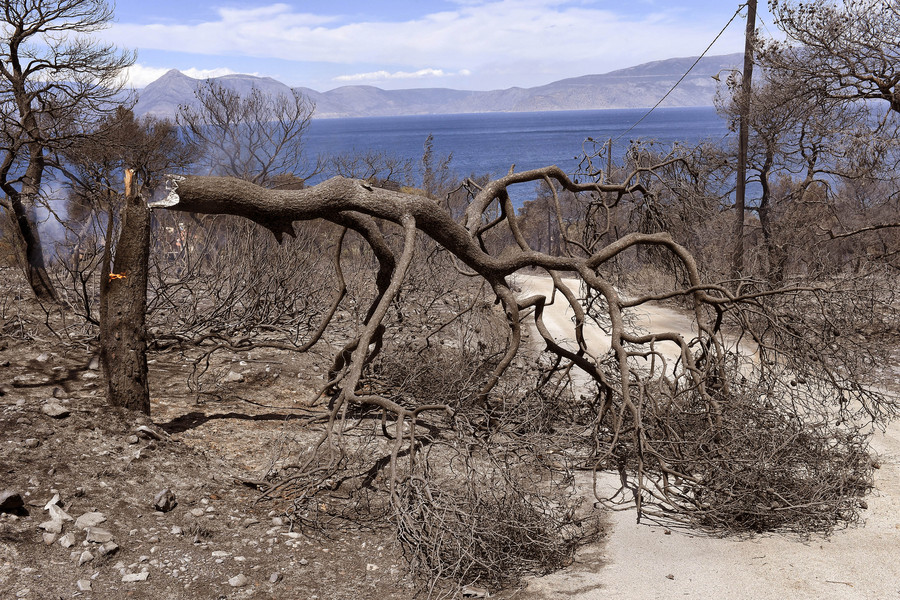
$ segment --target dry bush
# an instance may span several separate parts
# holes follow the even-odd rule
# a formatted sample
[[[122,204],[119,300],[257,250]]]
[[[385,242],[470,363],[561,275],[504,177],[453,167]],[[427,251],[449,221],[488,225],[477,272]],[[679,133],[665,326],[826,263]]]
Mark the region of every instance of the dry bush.
[[[35,336],[36,327],[30,305],[34,301],[25,297],[26,293],[23,288],[24,280],[21,273],[21,269],[17,266],[0,266],[0,339],[32,340]]]
[[[213,354],[219,350],[236,352],[268,347],[295,349],[302,347],[316,330],[317,322],[328,310],[327,298],[332,295],[334,273],[329,261],[330,230],[318,228],[313,224],[282,244],[276,243],[269,234],[250,223],[227,217],[206,218],[200,221],[187,217],[168,214],[157,216],[155,244],[151,256],[148,307],[148,326],[155,350],[177,348],[195,366],[189,383],[196,389],[201,388]]]
[[[518,584],[524,575],[540,575],[555,571],[570,563],[577,548],[595,538],[599,531],[597,516],[585,517],[578,510],[583,500],[576,495],[572,472],[567,466],[540,460],[533,446],[502,438],[483,440],[460,434],[457,438],[428,445],[407,477],[397,485],[395,508],[399,540],[414,575],[431,596],[454,595],[461,586],[472,585],[493,591]]]
[[[719,534],[788,531],[804,534],[828,531],[857,521],[861,499],[872,487],[872,462],[868,450],[868,434],[832,424],[816,415],[801,416],[788,408],[791,401],[748,387],[721,399],[722,412],[718,421],[711,418],[702,401],[694,393],[675,397],[657,390],[647,394],[643,408],[647,442],[641,456],[622,446],[609,467],[619,468],[625,482],[631,475],[630,492],[642,495],[643,514],[691,523]],[[620,436],[629,435],[635,424],[627,423],[618,429]],[[636,486],[637,476],[644,478],[640,489]]]

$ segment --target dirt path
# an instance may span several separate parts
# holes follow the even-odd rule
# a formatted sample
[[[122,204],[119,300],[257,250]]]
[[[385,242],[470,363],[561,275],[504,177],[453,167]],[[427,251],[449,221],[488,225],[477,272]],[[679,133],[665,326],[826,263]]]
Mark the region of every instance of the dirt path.
[[[633,510],[611,513],[609,534],[601,544],[584,549],[570,568],[546,577],[532,580],[518,598],[537,599],[554,598],[636,600],[677,598],[778,600],[793,599],[877,600],[900,599],[900,424],[894,423],[885,434],[876,434],[871,443],[882,467],[875,472],[876,489],[866,500],[869,508],[863,512],[863,525],[838,532],[829,537],[814,536],[806,540],[784,535],[763,535],[750,540],[709,538],[690,530],[636,524]],[[645,310],[646,330],[674,329],[690,335],[690,319],[663,306]],[[553,334],[572,338],[571,313],[560,301],[545,310],[545,321]],[[523,293],[550,293],[550,279],[528,276],[516,276]],[[609,345],[601,330],[592,327],[586,335],[590,348],[602,353]]]

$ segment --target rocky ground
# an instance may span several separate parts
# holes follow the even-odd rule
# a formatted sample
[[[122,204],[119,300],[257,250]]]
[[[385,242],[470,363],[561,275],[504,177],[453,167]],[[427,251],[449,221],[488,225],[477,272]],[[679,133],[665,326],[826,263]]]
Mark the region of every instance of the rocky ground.
[[[27,342],[8,337],[0,341],[0,592],[0,599],[115,598],[409,598],[414,594],[388,527],[357,527],[335,535],[333,530],[310,530],[291,525],[281,505],[256,501],[259,493],[238,481],[256,474],[296,413],[298,393],[321,376],[303,364],[266,364],[246,359],[228,367],[228,393],[208,396],[187,393],[181,365],[153,363],[153,414],[151,418],[113,410],[106,405],[102,377],[90,353],[65,348],[48,334]]]

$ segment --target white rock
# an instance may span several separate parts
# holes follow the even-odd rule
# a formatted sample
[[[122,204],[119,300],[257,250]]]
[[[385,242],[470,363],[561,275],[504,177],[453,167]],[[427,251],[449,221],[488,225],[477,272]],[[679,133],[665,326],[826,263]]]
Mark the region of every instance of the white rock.
[[[70,532],[59,538],[59,542],[62,547],[67,548],[72,547],[75,543],[75,537],[74,533]]]
[[[242,573],[238,575],[229,579],[228,582],[231,587],[243,587],[247,585],[248,581],[247,577]]]
[[[143,571],[139,573],[126,574],[122,578],[122,582],[125,583],[135,582],[142,581],[146,581],[149,575],[149,571]]]
[[[84,564],[93,560],[95,556],[88,551],[83,551],[79,557],[78,562],[79,567]]]
[[[101,555],[110,555],[114,553],[119,550],[119,546],[114,542],[111,541],[104,544],[100,547],[99,551]]]
[[[239,383],[244,381],[244,374],[231,370],[225,377],[223,381],[226,383]]]
[[[57,534],[61,533],[62,529],[62,520],[53,519],[39,524],[39,528],[49,533]]]
[[[41,411],[48,416],[54,418],[61,419],[69,416],[70,413],[68,409],[67,409],[57,402],[52,401],[46,403],[41,407]]]
[[[74,521],[75,519],[69,515],[60,507],[55,505],[51,505],[48,510],[49,513],[52,520],[67,521]]]
[[[88,527],[94,527],[106,521],[107,519],[106,515],[100,512],[87,512],[78,517],[75,521],[75,526],[80,529],[85,529]]]
[[[484,588],[481,588],[469,585],[462,586],[462,597],[479,598],[489,598],[490,594],[488,590]]]
[[[95,527],[88,527],[85,529],[86,535],[86,541],[100,543],[101,544],[112,541],[113,537],[112,532],[103,528]]]
[[[83,579],[76,582],[78,590],[83,592],[88,591],[92,591],[91,584],[91,580],[87,579]]]

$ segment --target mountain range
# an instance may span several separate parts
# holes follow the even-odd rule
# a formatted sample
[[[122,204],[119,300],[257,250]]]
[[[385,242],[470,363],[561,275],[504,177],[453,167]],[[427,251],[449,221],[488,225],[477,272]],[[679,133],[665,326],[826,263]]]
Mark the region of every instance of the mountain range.
[[[295,88],[315,104],[314,118],[329,118],[494,112],[521,112],[652,107],[659,101],[687,71],[698,58],[686,57],[651,62],[602,74],[563,79],[543,86],[489,91],[471,91],[437,88],[386,90],[371,86],[344,86],[325,92],[299,87]],[[740,53],[704,57],[660,105],[666,107],[711,106],[717,87],[714,75],[740,66],[743,57]],[[176,70],[171,70],[141,90],[135,112],[137,116],[149,115],[166,118],[173,118],[180,105],[196,103],[194,92],[203,81],[189,77]],[[226,75],[213,80],[244,95],[254,87],[271,94],[288,94],[292,88],[274,79],[247,75]]]

